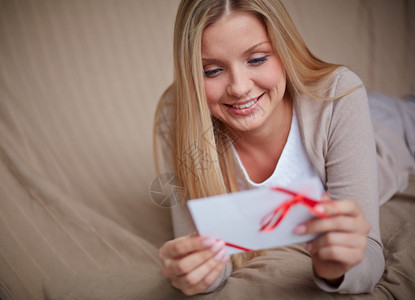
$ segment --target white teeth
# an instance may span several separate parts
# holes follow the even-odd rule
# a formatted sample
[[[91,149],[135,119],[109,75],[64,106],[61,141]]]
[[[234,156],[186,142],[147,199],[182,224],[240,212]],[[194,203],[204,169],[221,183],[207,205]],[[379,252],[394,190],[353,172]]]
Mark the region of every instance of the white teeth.
[[[258,99],[255,99],[245,104],[241,105],[232,105],[233,108],[241,109],[245,108],[249,108],[250,107],[257,102]]]

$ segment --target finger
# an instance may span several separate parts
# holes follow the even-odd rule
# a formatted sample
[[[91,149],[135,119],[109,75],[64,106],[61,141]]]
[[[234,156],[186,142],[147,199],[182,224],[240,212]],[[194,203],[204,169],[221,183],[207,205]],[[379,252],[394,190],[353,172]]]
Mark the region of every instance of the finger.
[[[314,254],[321,248],[332,246],[340,246],[348,248],[354,248],[365,249],[367,242],[367,236],[360,234],[354,234],[338,232],[331,232],[324,234],[313,240],[307,243],[306,250],[313,254]]]
[[[335,200],[333,201],[323,201],[316,206],[315,209],[321,212],[328,216],[346,215],[358,217],[358,216],[362,215],[362,211],[360,207],[357,203],[356,201],[350,200]]]
[[[354,248],[348,248],[340,246],[332,246],[320,248],[316,254],[320,260],[325,261],[331,261],[340,263],[348,268],[357,264],[361,262],[363,258],[365,252],[360,249]]]
[[[172,285],[178,288],[187,295],[191,295],[203,292],[210,286],[223,270],[229,257],[226,254],[226,252],[224,248],[213,257],[209,260],[198,267],[191,272],[185,275],[176,277],[172,280]]]
[[[169,273],[173,275],[178,276],[188,273],[216,255],[221,251],[224,253],[226,248],[224,248],[225,242],[223,241],[217,241],[213,246],[208,249],[195,252],[184,257],[180,259],[174,260],[171,263],[166,273],[169,274]]]
[[[323,202],[327,201],[331,201],[331,199],[327,191],[326,191],[322,194],[321,201]]]
[[[195,286],[198,284],[219,265],[223,263],[222,259],[226,256],[226,252],[224,248],[213,257],[204,263],[200,265],[191,272],[187,274],[181,276],[177,276],[176,283],[181,286]]]
[[[207,289],[206,288],[212,284],[221,273],[229,260],[229,255],[227,255],[226,252],[224,256],[215,258],[216,260],[220,260],[222,264],[218,264],[215,269],[206,276],[203,281],[206,287],[205,288],[203,291]]]
[[[217,242],[211,238],[196,236],[192,236],[191,235],[182,237],[166,242],[160,249],[159,252],[159,256],[162,260],[179,258],[189,254],[196,251],[206,249],[212,246]]]
[[[370,227],[366,220],[362,218],[358,218],[346,216],[339,216],[326,219],[314,219],[299,225],[294,229],[294,233],[298,234],[302,234],[323,233],[332,231],[355,232],[366,234],[369,232]]]
[[[196,294],[204,292],[214,282],[223,271],[226,265],[226,263],[229,258],[227,255],[224,261],[219,264],[206,276],[196,285],[193,288],[190,292],[192,294]]]

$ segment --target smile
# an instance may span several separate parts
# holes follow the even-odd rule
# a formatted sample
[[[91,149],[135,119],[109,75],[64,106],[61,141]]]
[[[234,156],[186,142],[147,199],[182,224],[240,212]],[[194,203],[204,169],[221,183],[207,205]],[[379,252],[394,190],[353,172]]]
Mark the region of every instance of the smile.
[[[249,108],[255,104],[264,94],[264,93],[262,94],[258,97],[257,98],[250,101],[244,104],[240,105],[226,105],[229,106],[236,109],[244,109]]]
[[[245,108],[249,108],[251,106],[255,103],[256,103],[258,99],[259,98],[255,99],[243,105],[232,105],[233,108],[241,109]]]

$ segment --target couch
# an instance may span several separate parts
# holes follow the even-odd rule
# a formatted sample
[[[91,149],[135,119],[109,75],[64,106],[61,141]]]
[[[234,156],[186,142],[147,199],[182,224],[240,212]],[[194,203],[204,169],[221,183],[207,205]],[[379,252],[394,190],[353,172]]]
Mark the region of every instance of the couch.
[[[164,173],[161,184],[156,175],[153,162],[152,135],[153,117],[158,98],[172,80],[172,30],[179,0],[0,0],[0,299],[181,299],[186,297],[161,276],[157,249],[173,236],[169,206],[159,197],[169,190],[168,175]],[[286,5],[310,49],[322,59],[347,65],[361,77],[369,91],[400,98],[415,93],[415,1],[360,0],[285,0]],[[313,284],[309,259],[298,247],[284,247],[270,251],[268,256],[255,258],[233,274],[222,289],[211,294],[194,296],[195,299],[253,299],[258,298],[307,299],[413,299],[415,292],[415,179],[411,176],[409,186],[380,208],[382,238],[386,263],[385,272],[372,294],[347,296],[322,292]]]

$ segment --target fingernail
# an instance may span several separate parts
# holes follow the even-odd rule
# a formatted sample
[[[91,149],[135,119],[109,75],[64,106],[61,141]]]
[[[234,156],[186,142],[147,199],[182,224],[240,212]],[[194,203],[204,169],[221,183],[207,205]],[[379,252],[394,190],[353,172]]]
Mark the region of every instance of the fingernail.
[[[323,205],[319,204],[315,206],[315,210],[321,213],[324,213],[325,211],[325,209]]]
[[[304,234],[306,231],[306,226],[301,224],[302,225],[297,225],[299,226],[295,227],[294,232],[296,234]]]
[[[205,247],[209,247],[213,246],[216,242],[216,240],[212,238],[208,237],[208,238],[203,239],[202,244]]]
[[[220,240],[216,241],[214,245],[211,247],[211,251],[213,252],[217,252],[218,251],[222,248],[224,247],[225,243],[223,240]]]
[[[222,260],[226,253],[226,251],[227,250],[223,249],[219,251],[214,257],[215,260],[220,261]]]
[[[229,255],[227,254],[225,254],[221,261],[223,262],[227,262],[229,259]]]

